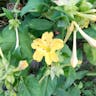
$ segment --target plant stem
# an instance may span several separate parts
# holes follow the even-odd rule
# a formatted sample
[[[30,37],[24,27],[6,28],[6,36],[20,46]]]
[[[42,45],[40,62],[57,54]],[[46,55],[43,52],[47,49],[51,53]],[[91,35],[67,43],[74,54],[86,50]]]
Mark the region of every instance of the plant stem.
[[[16,44],[15,48],[16,50],[19,46],[19,35],[18,30],[19,29],[15,28],[16,34]]]
[[[21,0],[17,0],[16,2],[13,10],[16,10],[18,5],[20,1]]]
[[[90,76],[96,76],[96,73],[88,73],[85,75]]]
[[[45,75],[42,77],[41,78],[39,81],[40,84],[46,76]]]
[[[65,64],[61,66],[62,68],[72,66],[69,64]]]

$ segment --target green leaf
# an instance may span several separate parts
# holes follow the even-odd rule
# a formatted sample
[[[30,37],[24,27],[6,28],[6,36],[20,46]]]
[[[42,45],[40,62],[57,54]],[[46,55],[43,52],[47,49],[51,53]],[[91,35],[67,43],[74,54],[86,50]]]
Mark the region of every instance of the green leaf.
[[[23,6],[23,9],[21,11],[21,16],[22,16],[28,12],[32,11],[33,12],[39,12],[37,11],[41,9],[38,8],[40,8],[43,2],[43,0],[28,0],[28,2],[24,8]]]
[[[1,35],[0,46],[4,51],[5,52],[6,51],[7,52],[12,49],[15,45],[15,34],[14,30],[9,30],[9,27],[8,26],[4,28]]]
[[[49,77],[46,77],[41,83],[42,96],[51,96],[52,95],[56,88],[57,83],[57,79],[55,77],[52,81]]]
[[[69,70],[68,74],[66,78],[67,78],[65,82],[64,87],[66,89],[70,87],[74,82],[76,79],[76,73],[74,69],[70,67]]]
[[[13,19],[14,17],[14,16],[11,11],[5,8],[2,8],[4,12],[5,13],[7,18],[9,19]]]
[[[31,59],[32,57],[32,52],[31,43],[32,41],[29,34],[27,34],[29,33],[24,31],[24,29],[22,33],[21,31],[22,29],[23,28],[19,29],[19,34],[20,44],[19,48],[20,46],[20,48],[14,52],[14,50],[16,42],[16,32],[13,30],[9,30],[9,29],[8,25],[3,31],[1,36],[0,39],[0,47],[2,48],[4,52],[8,52],[11,51],[15,57],[13,58],[18,57],[22,57],[22,59],[26,59],[24,58]]]
[[[69,46],[65,44],[63,48],[59,53],[58,51],[58,55],[60,62],[60,63],[65,64],[69,64],[70,62],[69,63],[71,55],[71,51],[69,47],[67,47]]]
[[[84,46],[84,51],[86,54],[87,59],[88,59],[91,64],[96,65],[96,48],[91,47],[88,43],[85,43]]]
[[[55,96],[71,96],[68,92],[63,89],[59,88],[55,91],[54,95],[55,93]]]
[[[52,28],[53,24],[54,23],[45,19],[32,19],[29,24],[29,27],[36,30],[47,30]]]
[[[81,96],[80,93],[81,95],[80,89],[76,87],[73,87],[69,89],[69,94],[71,94],[71,96]]]
[[[40,87],[38,82],[35,78],[35,77],[31,75],[26,78],[24,79],[26,80],[21,80],[18,87],[18,92],[17,96],[42,96],[41,93]]]

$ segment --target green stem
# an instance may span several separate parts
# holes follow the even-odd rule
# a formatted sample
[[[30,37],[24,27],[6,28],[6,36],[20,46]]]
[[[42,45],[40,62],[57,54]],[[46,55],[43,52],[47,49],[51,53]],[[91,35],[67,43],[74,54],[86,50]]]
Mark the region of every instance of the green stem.
[[[45,75],[42,77],[41,78],[39,81],[40,84],[44,79],[46,76]]]
[[[72,66],[69,64],[65,64],[61,66],[62,68]]]
[[[20,1],[21,0],[17,0],[16,2],[13,10],[16,10]]]
[[[88,73],[85,75],[90,76],[96,76],[96,73]]]

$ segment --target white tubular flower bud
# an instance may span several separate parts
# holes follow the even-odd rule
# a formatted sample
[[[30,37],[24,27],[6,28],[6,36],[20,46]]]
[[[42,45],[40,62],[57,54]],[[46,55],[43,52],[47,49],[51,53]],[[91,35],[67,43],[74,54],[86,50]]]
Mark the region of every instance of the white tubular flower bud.
[[[74,69],[78,63],[77,52],[77,48],[76,44],[77,46],[76,41],[76,31],[74,31],[73,36],[73,48],[71,60],[71,64]]]
[[[74,24],[75,25],[77,29],[83,37],[86,41],[87,39],[87,41],[92,47],[96,47],[96,40],[91,37],[84,32],[75,21]]]

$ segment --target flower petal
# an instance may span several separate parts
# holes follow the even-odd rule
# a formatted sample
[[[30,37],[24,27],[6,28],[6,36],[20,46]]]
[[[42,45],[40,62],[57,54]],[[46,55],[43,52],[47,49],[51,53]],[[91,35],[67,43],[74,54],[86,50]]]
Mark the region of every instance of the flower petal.
[[[50,56],[53,62],[58,62],[59,60],[58,55],[54,52],[50,52]]]
[[[44,45],[41,39],[39,38],[35,40],[33,40],[33,44],[32,42],[31,46],[33,49],[37,49],[41,47],[43,46],[41,45]]]
[[[49,32],[45,32],[42,36],[42,40],[46,42],[46,44],[50,44],[52,42],[53,34],[52,32],[47,33]]]
[[[37,61],[38,62],[40,62],[42,59],[44,55],[44,53],[39,50],[36,50],[34,54],[33,55],[33,59]]]
[[[52,64],[52,60],[50,56],[50,53],[46,53],[45,58],[45,63],[46,61],[47,65],[51,65]]]
[[[57,50],[62,49],[64,45],[63,40],[59,39],[53,39],[51,45],[51,47],[53,51]]]

